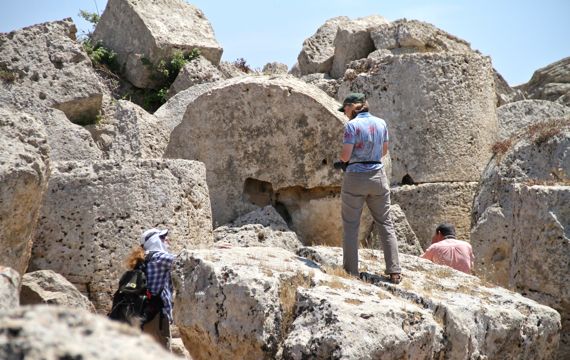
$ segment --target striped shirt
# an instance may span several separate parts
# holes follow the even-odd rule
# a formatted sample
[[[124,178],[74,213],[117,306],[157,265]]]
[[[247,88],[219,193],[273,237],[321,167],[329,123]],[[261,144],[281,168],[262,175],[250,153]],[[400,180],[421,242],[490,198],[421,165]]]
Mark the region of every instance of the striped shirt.
[[[171,271],[175,256],[169,253],[161,251],[155,251],[148,261],[146,270],[147,280],[147,286],[153,296],[160,294],[163,304],[163,312],[172,324],[173,292],[172,288]]]

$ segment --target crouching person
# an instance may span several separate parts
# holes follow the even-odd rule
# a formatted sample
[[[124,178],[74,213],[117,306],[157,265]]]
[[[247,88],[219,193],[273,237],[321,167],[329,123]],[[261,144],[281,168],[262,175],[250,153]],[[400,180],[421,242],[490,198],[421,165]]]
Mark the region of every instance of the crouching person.
[[[455,227],[451,224],[444,223],[437,226],[436,230],[432,238],[432,244],[421,257],[430,260],[436,264],[445,265],[468,274],[472,273],[474,258],[471,245],[467,242],[456,239]]]

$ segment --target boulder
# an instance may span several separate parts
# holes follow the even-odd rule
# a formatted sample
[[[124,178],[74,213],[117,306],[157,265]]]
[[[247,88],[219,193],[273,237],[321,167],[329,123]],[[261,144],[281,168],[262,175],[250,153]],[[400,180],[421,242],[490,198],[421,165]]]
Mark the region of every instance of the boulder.
[[[494,69],[493,68],[493,72],[495,85],[497,100],[497,107],[513,102],[521,101],[526,99],[522,91],[519,89],[512,88],[503,77],[503,76]]]
[[[309,74],[301,77],[300,79],[309,84],[311,84],[319,88],[329,95],[330,97],[335,98],[337,97],[337,93],[341,82],[339,80],[331,78],[330,76],[324,73],[312,73],[314,74]]]
[[[19,304],[19,299],[20,277],[17,271],[11,268],[2,266],[0,264],[0,312],[11,309],[16,308]]]
[[[570,158],[567,150],[570,146],[570,116],[563,121],[553,120],[528,126],[525,131],[518,133],[510,146],[496,155],[483,174],[482,183],[474,202],[471,238],[477,271],[488,280],[510,288],[559,311],[562,318],[562,334],[558,359],[562,359],[570,350],[570,305],[567,300],[570,294],[568,265],[570,261],[570,215],[568,205],[570,198]]]
[[[139,235],[147,228],[162,227],[170,229],[173,253],[182,249],[204,246],[212,243],[212,223],[208,189],[205,181],[206,171],[202,163],[182,160],[107,160],[94,162],[59,162],[53,170],[35,237],[32,259],[30,263],[31,270],[50,269],[64,276],[92,301],[98,312],[104,313],[110,309],[112,295],[124,270],[123,263],[132,248],[139,246]]]
[[[528,125],[537,124],[541,122],[565,117],[570,115],[570,107],[550,101],[544,100],[525,100],[508,103],[497,108],[497,116],[499,127],[499,136],[501,140],[505,140],[513,136],[522,129],[526,128]]]
[[[334,41],[340,24],[345,24],[351,22],[348,17],[342,16],[329,19],[321,26],[317,30],[312,36],[306,39],[303,43],[302,49],[297,58],[297,66],[300,76],[316,73],[328,73],[332,70],[333,59],[335,51],[334,45]]]
[[[469,242],[473,199],[478,187],[478,182],[459,182],[455,183],[431,183],[416,185],[405,185],[391,188],[391,202],[401,207],[423,250],[431,245],[431,240],[437,226],[441,223],[451,223],[455,225],[457,238]]]
[[[178,93],[172,97],[153,114],[159,123],[164,125],[169,133],[181,123],[187,108],[194,100],[214,87],[217,83],[205,83],[192,86]]]
[[[477,278],[414,256],[400,255],[405,275],[403,285],[395,286],[376,274],[370,277],[373,284],[365,283],[349,276],[337,268],[342,262],[342,249],[325,247],[305,248],[304,252],[314,258],[331,260],[327,264],[315,262],[281,249],[256,247],[183,252],[175,263],[174,284],[179,295],[175,300],[175,320],[186,347],[194,359],[249,358],[325,359],[336,358],[369,358],[398,359],[405,357],[421,359],[434,358],[498,358],[549,359],[559,344],[560,316],[556,311],[505,289],[486,286]],[[382,272],[384,262],[380,251],[362,250],[362,266],[375,274]]]
[[[518,87],[525,92],[530,99],[540,99],[554,101],[559,100],[565,105],[570,106],[570,57],[567,57],[535,71],[529,82]]]
[[[142,108],[132,102],[124,100],[119,100],[114,105],[112,109],[109,109],[109,115],[99,123],[90,127],[89,129],[95,141],[101,149],[106,159],[121,160],[144,159],[161,158],[168,143],[170,132],[166,124],[147,112]]]
[[[390,210],[390,218],[393,224],[398,244],[398,253],[403,254],[414,255],[418,256],[422,254],[423,250],[419,241],[408,221],[405,214],[399,205],[391,205]],[[373,222],[373,226],[363,245],[367,248],[377,249],[382,250],[382,244],[379,232],[377,226]]]
[[[215,65],[219,63],[223,50],[215,38],[213,30],[203,12],[194,6],[182,0],[157,0],[150,2],[142,2],[135,0],[109,0],[93,34],[93,41],[100,41],[107,47],[115,51],[120,66],[125,68],[125,76],[134,85],[140,88],[156,87],[156,82],[152,75],[155,71],[148,71],[157,66],[161,60],[168,61],[177,52],[190,52],[194,49],[198,49],[203,57]]]
[[[181,70],[173,83],[168,90],[167,97],[170,98],[180,92],[190,87],[198,84],[215,82],[224,79],[225,77],[219,69],[203,57],[201,56],[188,62]]]
[[[248,74],[236,66],[234,62],[222,61],[219,62],[218,68],[222,74],[225,80],[226,79],[230,79],[236,77],[245,76]]]
[[[339,23],[337,32],[334,41],[334,54],[332,66],[329,74],[334,78],[341,78],[344,74],[347,66],[351,61],[365,58],[376,49],[370,33],[377,27],[384,24],[388,24],[387,20],[381,16],[374,15],[361,18],[345,23]]]
[[[288,66],[285,64],[277,62],[272,62],[264,65],[262,72],[265,75],[284,75],[288,73]]]
[[[297,250],[302,244],[295,233],[291,231],[283,219],[272,206],[268,206],[249,213],[238,218],[226,225],[219,227],[214,230],[214,241],[226,243],[234,245],[247,247],[256,246],[278,247],[293,251]]]
[[[137,328],[109,320],[102,316],[92,314],[84,310],[63,308],[56,306],[39,305],[22,307],[0,312],[0,359],[22,359],[31,360],[54,359],[90,359],[94,360],[155,359],[174,360],[178,358],[165,350],[148,335],[143,335]]]
[[[93,123],[100,111],[102,102],[103,88],[92,66],[91,61],[76,39],[77,30],[71,19],[67,18],[61,21],[43,23],[8,33],[0,33],[0,73],[5,74],[13,74],[12,78],[1,77],[0,102],[10,103],[19,109],[37,108],[39,106],[60,109],[72,122],[80,124]]]
[[[290,76],[277,77],[249,76],[223,81],[196,98],[185,113],[182,121],[173,131],[164,157],[173,158],[194,159],[205,163],[215,226],[226,223],[257,208],[272,205],[279,210],[279,194],[290,191],[301,195],[301,200],[327,196],[331,193],[339,193],[342,173],[333,169],[332,164],[337,157],[345,121],[337,110],[338,104],[320,90]],[[285,214],[285,219],[300,236],[295,224]],[[290,217],[294,217],[291,213],[295,208],[287,207]],[[339,219],[328,219],[335,222]]]
[[[40,122],[28,114],[0,107],[0,242],[2,249],[0,253],[0,265],[8,266],[20,273],[24,273],[27,267],[31,252],[33,239],[33,232],[38,220],[41,204],[41,200],[47,188],[50,174],[50,152],[43,126]]]
[[[95,310],[92,303],[83,295],[66,279],[61,275],[56,273],[51,270],[40,270],[24,274],[22,278],[20,297],[20,305],[27,305],[48,304],[59,305],[70,308],[74,308],[86,310],[92,312]]]
[[[372,30],[370,34],[376,49],[381,50],[389,50],[393,55],[398,55],[410,53],[443,52],[472,52],[471,48],[469,43],[450,34],[428,23],[416,20],[401,19],[393,22],[381,25]]]
[[[492,68],[489,59],[474,53],[417,53],[373,59],[352,63],[358,70],[351,79],[346,75],[336,98],[341,99],[351,92],[366,93],[371,113],[386,120],[390,134],[390,149],[392,165],[392,183],[461,182],[478,181],[481,173],[491,156],[491,149],[497,134],[497,123]]]

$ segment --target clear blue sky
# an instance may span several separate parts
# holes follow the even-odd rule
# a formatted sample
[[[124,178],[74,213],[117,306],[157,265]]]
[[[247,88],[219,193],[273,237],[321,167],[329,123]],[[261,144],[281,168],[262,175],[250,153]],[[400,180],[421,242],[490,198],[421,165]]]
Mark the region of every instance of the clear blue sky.
[[[379,14],[392,21],[401,18],[416,19],[429,22],[446,31],[470,42],[472,47],[491,57],[495,67],[511,85],[527,82],[535,70],[570,55],[570,0],[504,0],[454,0],[424,1],[416,0],[304,0],[191,0],[192,4],[203,10],[213,27],[218,41],[224,49],[223,60],[232,61],[242,56],[253,67],[262,67],[266,62],[276,61],[284,63],[291,67],[295,62],[304,39],[310,36],[329,18],[343,15],[351,18]],[[91,26],[77,16],[80,9],[102,13],[108,0],[3,0],[0,16],[0,32],[5,32],[42,22],[72,17],[81,31],[87,31]]]

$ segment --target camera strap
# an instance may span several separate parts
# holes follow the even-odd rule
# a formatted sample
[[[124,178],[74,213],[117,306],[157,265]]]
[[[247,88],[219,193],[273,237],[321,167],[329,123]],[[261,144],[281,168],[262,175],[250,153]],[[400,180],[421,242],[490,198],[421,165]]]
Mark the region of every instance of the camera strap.
[[[380,164],[383,162],[379,161],[361,161],[357,162],[351,162],[346,165],[349,166],[353,164]]]

